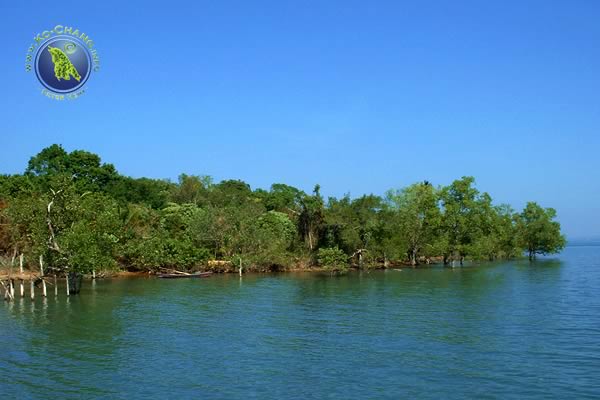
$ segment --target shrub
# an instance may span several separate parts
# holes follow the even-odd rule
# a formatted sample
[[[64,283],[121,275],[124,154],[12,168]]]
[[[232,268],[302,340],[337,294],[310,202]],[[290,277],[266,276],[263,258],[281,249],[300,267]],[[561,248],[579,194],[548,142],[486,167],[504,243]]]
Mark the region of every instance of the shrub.
[[[318,250],[317,256],[318,264],[324,268],[333,271],[346,271],[348,268],[348,257],[342,250],[337,247],[333,248],[322,248]]]

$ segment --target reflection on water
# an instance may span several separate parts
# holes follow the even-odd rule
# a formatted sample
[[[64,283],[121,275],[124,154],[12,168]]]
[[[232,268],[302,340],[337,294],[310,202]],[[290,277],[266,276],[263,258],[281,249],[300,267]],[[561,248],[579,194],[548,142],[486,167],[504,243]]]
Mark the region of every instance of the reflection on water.
[[[87,284],[80,296],[20,299],[0,305],[0,339],[4,346],[0,363],[0,394],[17,398],[220,398],[224,399],[337,398],[456,398],[475,397],[502,398],[595,397],[600,391],[596,376],[600,368],[600,295],[600,248],[568,248],[559,258],[540,259],[533,264],[523,261],[475,264],[453,270],[439,267],[417,270],[357,272],[339,276],[310,273],[296,273],[273,275],[217,276],[201,280],[118,279]]]

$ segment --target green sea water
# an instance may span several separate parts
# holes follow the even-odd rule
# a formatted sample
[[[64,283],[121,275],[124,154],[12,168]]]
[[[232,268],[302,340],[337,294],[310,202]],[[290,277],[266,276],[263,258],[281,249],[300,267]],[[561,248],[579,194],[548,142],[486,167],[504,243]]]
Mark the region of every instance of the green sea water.
[[[354,272],[339,277],[310,272],[272,275],[218,275],[207,279],[165,280],[150,278],[100,280],[94,285],[87,281],[81,294],[68,299],[63,295],[0,303],[0,394],[2,398],[65,399],[398,399],[402,398],[441,399],[483,398],[496,399],[600,398],[600,247],[568,247],[561,255],[540,260],[531,265],[526,261],[474,264],[452,270],[438,267],[417,270]]]

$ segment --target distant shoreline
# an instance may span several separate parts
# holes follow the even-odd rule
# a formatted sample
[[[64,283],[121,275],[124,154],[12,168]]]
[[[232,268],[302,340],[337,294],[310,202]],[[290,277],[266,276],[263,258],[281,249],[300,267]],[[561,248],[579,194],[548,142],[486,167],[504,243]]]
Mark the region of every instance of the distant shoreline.
[[[435,268],[453,269],[450,265],[444,265],[443,262],[437,260],[429,264],[419,264],[414,266],[407,262],[403,263],[392,263],[387,267],[383,265],[367,267],[361,269],[357,266],[351,267],[344,271],[340,271],[332,270],[326,267],[313,266],[309,267],[294,267],[275,270],[262,269],[258,268],[245,268],[242,275],[269,274],[318,273],[327,273],[335,275],[342,274],[348,272],[354,272],[417,270],[423,270]],[[97,279],[132,278],[141,278],[156,277],[161,273],[175,270],[164,267],[163,271],[133,271],[125,269],[107,270],[102,270],[97,272]],[[0,271],[0,280],[12,279],[16,281],[21,280],[27,281],[39,278],[39,272],[34,270],[24,269],[22,275],[18,270],[10,272],[9,268],[2,268]],[[217,275],[238,275],[238,269],[220,270],[212,270],[209,268],[199,268],[189,272],[211,272]],[[454,269],[458,269],[483,263],[494,263],[500,261],[511,261],[511,260],[469,260],[465,262],[465,266],[456,265]],[[84,279],[92,279],[92,274],[83,273]],[[64,273],[59,273],[57,276],[59,280],[64,280]],[[48,273],[45,277],[51,277],[54,273]],[[519,259],[515,257],[512,261]],[[525,256],[520,259],[526,259]]]
[[[596,240],[592,241],[578,241],[568,242],[566,246],[567,247],[596,247],[600,246],[600,240]]]

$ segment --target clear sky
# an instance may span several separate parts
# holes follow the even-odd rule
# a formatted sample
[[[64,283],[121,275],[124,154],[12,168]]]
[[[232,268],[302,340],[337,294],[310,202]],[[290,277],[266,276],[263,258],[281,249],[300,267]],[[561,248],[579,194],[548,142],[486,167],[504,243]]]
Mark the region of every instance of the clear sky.
[[[180,172],[211,175],[217,180],[239,177],[255,187],[268,188],[272,182],[283,182],[310,191],[315,183],[321,183],[325,195],[377,193],[425,179],[444,185],[464,175],[475,175],[479,189],[490,192],[496,203],[508,203],[519,210],[529,199],[557,209],[564,231],[571,237],[600,236],[600,2],[593,0],[545,1],[352,1],[146,1],[46,2],[0,0],[0,18],[4,38],[0,74],[2,78],[0,173],[23,172],[29,157],[51,143],[62,143],[67,150],[82,148],[99,154],[125,175],[175,179]],[[35,34],[59,24],[77,27],[93,38],[101,58],[102,69],[90,78],[86,95],[76,101],[58,102],[45,98],[34,75],[24,72],[24,56]]]

